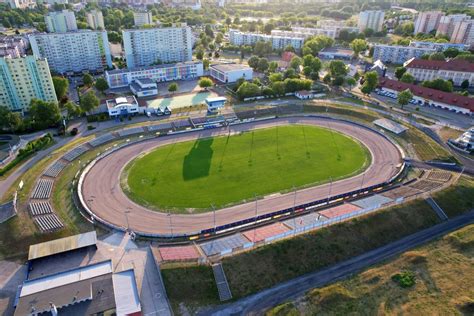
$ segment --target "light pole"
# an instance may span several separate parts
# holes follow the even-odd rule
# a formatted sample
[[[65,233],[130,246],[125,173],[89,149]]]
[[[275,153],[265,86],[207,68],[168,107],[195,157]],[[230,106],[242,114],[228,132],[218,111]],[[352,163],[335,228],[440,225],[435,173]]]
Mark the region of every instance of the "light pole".
[[[254,232],[254,236],[253,241],[255,244],[256,236],[256,227],[258,212],[258,202],[256,194],[254,194],[255,200],[255,217]]]
[[[124,213],[125,215],[127,226],[127,231],[128,233],[130,229],[129,228],[129,222],[128,215],[130,212],[130,210],[126,210]]]

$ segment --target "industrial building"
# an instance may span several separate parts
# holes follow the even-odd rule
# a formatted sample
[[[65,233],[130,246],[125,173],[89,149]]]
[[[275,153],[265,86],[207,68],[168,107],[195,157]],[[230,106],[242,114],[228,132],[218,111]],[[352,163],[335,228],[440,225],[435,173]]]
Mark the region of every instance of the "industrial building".
[[[210,66],[210,76],[215,79],[223,83],[231,83],[235,82],[241,78],[243,78],[246,80],[253,80],[253,69],[250,67],[245,65],[233,63],[229,63],[227,64],[216,64]]]

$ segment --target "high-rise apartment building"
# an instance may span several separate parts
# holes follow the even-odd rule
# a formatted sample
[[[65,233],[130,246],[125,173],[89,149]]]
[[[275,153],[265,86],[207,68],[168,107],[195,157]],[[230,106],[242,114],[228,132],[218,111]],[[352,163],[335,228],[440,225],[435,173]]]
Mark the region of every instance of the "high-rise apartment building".
[[[425,12],[420,12],[417,17],[415,22],[414,29],[414,34],[423,33],[428,33],[434,30],[437,30],[438,27],[442,16],[444,16],[443,12],[437,11],[427,11]]]
[[[421,48],[409,46],[395,46],[390,45],[376,44],[374,47],[373,60],[380,60],[385,63],[402,64],[409,60],[413,58],[420,58],[424,55],[428,55],[437,51],[433,48]]]
[[[472,46],[474,45],[474,19],[468,19],[470,20],[466,20],[459,22],[455,23],[453,32],[450,40],[452,44],[453,43],[459,43],[466,44]]]
[[[135,12],[133,13],[134,17],[134,25],[139,27],[145,25],[149,25],[153,24],[153,17],[151,12]]]
[[[95,72],[102,72],[108,67],[113,68],[108,39],[107,32],[103,31],[80,30],[78,31],[64,33],[34,34],[29,37],[34,56],[47,59],[51,69],[56,72],[61,74],[70,73],[78,73],[86,71]]]
[[[360,12],[358,20],[358,27],[360,32],[362,32],[367,29],[371,29],[375,31],[375,32],[379,32],[383,30],[384,12],[385,11],[377,10],[367,10],[369,11],[364,11]]]
[[[159,63],[169,63],[189,61],[192,60],[192,37],[191,28],[185,25],[171,27],[129,30],[122,31],[125,56],[128,68],[148,66]]]
[[[461,22],[465,20],[469,20],[470,18],[468,15],[464,14],[455,14],[457,15],[453,15],[441,16],[440,21],[437,29],[436,36],[446,36],[450,39],[454,31],[455,24],[459,22]]]
[[[21,9],[32,8],[36,7],[36,1],[34,0],[9,0],[7,1],[11,8],[16,9]]]
[[[57,102],[55,91],[47,60],[30,56],[16,58],[0,58],[0,104],[5,105],[13,111],[27,111],[31,100],[36,99],[51,102]]]
[[[103,16],[102,12],[99,10],[95,10],[95,9],[88,12],[86,14],[86,19],[89,26],[93,29],[98,29],[105,30],[105,28]]]
[[[74,31],[78,29],[76,20],[74,12],[67,10],[63,10],[58,12],[51,12],[45,16],[45,21],[48,32],[53,33],[58,32],[56,33],[61,33],[70,31]]]

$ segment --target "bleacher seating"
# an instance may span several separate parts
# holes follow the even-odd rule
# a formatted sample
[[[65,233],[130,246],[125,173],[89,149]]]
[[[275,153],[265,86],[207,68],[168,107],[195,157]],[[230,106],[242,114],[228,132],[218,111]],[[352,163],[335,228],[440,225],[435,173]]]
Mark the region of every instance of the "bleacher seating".
[[[120,137],[123,137],[136,134],[144,133],[144,128],[142,127],[134,127],[136,128],[131,128],[119,131],[118,133]]]
[[[29,205],[30,212],[32,216],[36,216],[48,214],[52,214],[53,213],[51,205],[48,201],[38,201],[36,202],[31,202]]]
[[[66,165],[66,163],[59,161],[57,161],[49,167],[44,173],[44,175],[51,177],[56,178]]]
[[[34,190],[32,197],[34,199],[47,199],[50,197],[52,189],[54,182],[54,180],[50,179],[40,179],[37,184]]]
[[[56,214],[52,213],[53,214],[49,214],[35,217],[34,220],[35,222],[42,232],[50,232],[58,230],[64,227],[63,223],[61,221],[57,216]]]
[[[88,147],[84,145],[82,145],[73,149],[64,155],[62,158],[70,162],[72,161],[84,153],[88,150]]]
[[[417,190],[424,191],[422,192],[427,192],[442,186],[442,183],[438,182],[431,181],[427,180],[420,180],[408,186],[410,187]]]
[[[189,120],[179,120],[177,121],[173,121],[172,123],[174,128],[178,130],[179,129],[184,129],[192,126]]]
[[[161,123],[163,124],[152,125],[148,126],[148,131],[153,132],[164,131],[168,131],[173,129],[173,127],[171,123]]]
[[[451,174],[449,171],[439,170],[431,170],[428,175],[427,178],[427,180],[443,182],[446,182],[450,180],[451,178]]]
[[[88,143],[93,147],[96,147],[106,143],[116,138],[112,133],[108,133],[94,139]]]

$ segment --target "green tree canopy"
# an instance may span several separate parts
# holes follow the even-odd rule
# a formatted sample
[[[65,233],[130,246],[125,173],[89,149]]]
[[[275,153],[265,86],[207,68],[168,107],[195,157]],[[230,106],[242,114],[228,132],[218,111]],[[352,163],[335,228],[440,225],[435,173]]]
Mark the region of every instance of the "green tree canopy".
[[[36,129],[45,129],[51,127],[57,126],[61,118],[60,110],[56,102],[47,102],[40,100],[36,99],[32,99],[30,103],[29,111],[29,121],[32,126]]]
[[[409,83],[413,83],[415,82],[415,78],[410,73],[406,72],[401,76],[400,81],[402,82]]]
[[[359,56],[360,52],[364,51],[366,50],[368,46],[367,42],[363,39],[355,39],[351,42],[350,46],[354,52],[355,57]]]
[[[449,92],[453,92],[453,86],[452,82],[448,80],[444,80],[440,78],[435,79],[430,81],[424,81],[422,82],[422,86],[442,91]]]
[[[251,56],[247,61],[248,65],[255,70],[258,68],[258,64],[260,59],[258,56]]]
[[[83,81],[84,85],[85,85],[90,87],[92,85],[94,81],[93,77],[89,74],[85,74],[83,77]]]
[[[54,76],[52,79],[56,95],[58,100],[60,100],[65,96],[67,92],[69,87],[69,83],[68,79],[61,77]]]
[[[295,56],[291,59],[290,63],[290,67],[296,70],[297,71],[299,71],[299,67],[302,65],[303,61],[300,57],[296,56]]]
[[[403,75],[404,74],[406,73],[407,69],[404,67],[397,67],[395,70],[395,76],[399,81]]]
[[[261,90],[259,86],[253,83],[247,82],[242,83],[236,92],[238,97],[242,100],[246,98],[260,95]]]
[[[332,78],[335,78],[341,76],[343,77],[347,75],[347,68],[344,62],[339,60],[334,60],[330,62],[329,67],[329,73]]]
[[[168,91],[172,93],[177,91],[178,89],[178,84],[176,83],[171,83],[168,87]]]
[[[103,78],[101,77],[97,79],[95,83],[95,86],[97,89],[98,90],[103,93],[103,92],[109,88],[107,81]]]
[[[267,58],[260,58],[258,62],[257,68],[259,72],[264,72],[269,69],[269,64]]]
[[[409,103],[409,102],[413,97],[413,96],[412,92],[408,89],[405,90],[399,93],[398,94],[397,99],[399,105],[400,103],[402,110],[403,108],[403,107]]]
[[[211,85],[213,84],[211,79],[206,77],[202,77],[202,79],[201,77],[198,83],[200,87],[206,89],[206,91],[209,87],[213,86]]]
[[[93,91],[90,91],[80,97],[80,107],[83,113],[88,113],[98,107],[100,102]]]
[[[310,54],[314,56],[318,56],[316,55],[324,48],[330,47],[334,44],[334,40],[326,36],[322,35],[317,35],[304,42],[303,49],[302,48],[303,55],[307,55]]]
[[[67,116],[68,118],[72,118],[80,116],[82,112],[80,107],[73,102],[69,101],[64,106],[67,112]]]

